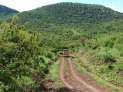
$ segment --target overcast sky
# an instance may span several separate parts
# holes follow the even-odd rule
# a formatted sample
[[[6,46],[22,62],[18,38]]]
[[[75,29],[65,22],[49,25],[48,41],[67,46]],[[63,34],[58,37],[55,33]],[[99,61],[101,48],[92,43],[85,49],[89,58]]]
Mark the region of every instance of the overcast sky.
[[[39,7],[50,4],[61,2],[78,2],[92,4],[100,4],[111,8],[117,11],[123,12],[123,0],[0,0],[0,4],[3,5],[4,5],[11,8],[15,9],[19,11],[25,11],[33,9]]]

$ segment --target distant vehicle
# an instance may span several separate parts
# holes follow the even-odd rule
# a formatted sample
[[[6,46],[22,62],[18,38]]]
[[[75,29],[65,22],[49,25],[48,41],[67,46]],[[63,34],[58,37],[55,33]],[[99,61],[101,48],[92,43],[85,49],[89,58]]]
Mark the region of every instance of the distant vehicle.
[[[64,49],[63,52],[63,56],[68,57],[69,57],[69,50],[68,49]]]
[[[61,48],[57,49],[59,50],[59,54],[60,56],[69,57],[69,49],[66,47]]]
[[[65,49],[59,52],[59,54],[60,56],[69,57],[69,50],[67,49]]]

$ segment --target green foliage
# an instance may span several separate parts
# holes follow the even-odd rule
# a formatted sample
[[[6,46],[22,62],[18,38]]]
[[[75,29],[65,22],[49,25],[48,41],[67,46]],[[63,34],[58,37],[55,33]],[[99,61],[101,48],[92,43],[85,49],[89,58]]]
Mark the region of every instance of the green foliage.
[[[99,5],[95,5],[75,3],[57,3],[59,4],[55,4],[46,6],[29,11],[25,12],[23,12],[17,15],[20,17],[19,23],[25,23],[27,28],[38,29],[40,32],[42,28],[43,29],[46,30],[47,28],[47,27],[55,25],[70,24],[76,26],[80,25],[84,25],[86,26],[90,24],[95,24],[107,21],[111,21],[111,20],[123,18],[123,14],[120,13],[112,10],[103,6]]]
[[[15,15],[11,23],[4,23],[0,25],[0,74],[1,86],[0,84],[1,90],[3,90],[11,92],[19,92],[19,90],[28,90],[38,88],[40,87],[37,80],[34,80],[33,76],[32,75],[36,74],[42,76],[40,77],[45,78],[46,74],[48,73],[51,60],[53,56],[50,54],[54,52],[49,51],[51,50],[47,51],[47,49],[43,51],[43,48],[45,47],[40,46],[40,41],[38,38],[40,37],[38,37],[40,33],[31,32],[31,33],[25,31],[22,25],[16,24],[17,17]],[[45,53],[43,52],[47,52],[47,54]]]
[[[102,47],[98,50],[100,51],[97,53],[97,57],[100,57],[98,58],[105,62],[110,62],[108,63],[116,62],[120,56],[120,52],[116,49],[115,48],[111,49],[112,48],[108,48],[104,47],[106,48]]]

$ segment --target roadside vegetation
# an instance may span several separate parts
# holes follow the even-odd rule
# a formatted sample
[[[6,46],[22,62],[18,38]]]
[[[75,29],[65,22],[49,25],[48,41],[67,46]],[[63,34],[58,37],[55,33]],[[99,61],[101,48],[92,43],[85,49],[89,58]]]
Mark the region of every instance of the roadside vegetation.
[[[100,78],[103,80],[101,81],[104,85],[112,87],[113,89],[117,89],[120,92],[122,92],[123,89],[117,88],[119,87],[123,88],[123,63],[122,58],[123,60],[122,51],[123,53],[122,48],[123,33],[121,32],[111,32],[113,33],[102,35],[102,34],[97,36],[97,38],[95,37],[94,39],[90,39],[88,43],[84,47],[80,49],[75,53],[76,59],[74,60],[78,63],[77,65],[77,69],[80,69],[80,71],[82,67],[83,69],[83,63],[86,66],[85,69],[89,70],[88,69],[92,71],[88,71],[88,72],[91,76],[92,75],[93,78],[100,82]]]

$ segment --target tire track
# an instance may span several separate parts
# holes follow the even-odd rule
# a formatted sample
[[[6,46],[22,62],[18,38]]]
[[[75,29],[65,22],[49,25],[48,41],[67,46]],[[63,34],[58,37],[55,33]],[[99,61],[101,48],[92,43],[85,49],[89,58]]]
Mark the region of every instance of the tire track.
[[[78,81],[84,85],[88,88],[92,90],[94,91],[92,92],[103,92],[89,85],[83,80],[79,77],[78,77],[74,71],[73,65],[71,59],[69,57],[67,60],[69,64],[71,73],[74,78]]]
[[[66,58],[62,56],[60,58],[61,60],[60,65],[60,69],[59,73],[60,71],[59,75],[60,73],[60,78],[65,86],[72,91],[69,92],[115,92],[117,91],[112,91],[106,90],[100,87],[101,85],[95,82],[95,80],[93,80],[87,76],[88,78],[85,77],[83,73],[82,75],[83,75],[82,77],[80,72],[79,74],[78,72],[74,70],[74,65],[72,64],[72,60],[70,58]],[[65,63],[65,62],[69,65],[66,67],[64,67]],[[96,85],[98,86],[93,86]],[[106,89],[108,89],[107,87]],[[90,81],[87,81],[88,80]]]
[[[71,92],[96,92],[92,90],[76,79],[72,74],[71,68],[73,68],[69,66],[71,65],[68,63],[68,66],[66,70],[64,66],[65,62],[65,58],[63,57],[61,57],[60,70],[60,77],[63,83],[67,88],[71,89]]]
[[[61,70],[60,71],[60,77],[63,83],[67,88],[71,89],[71,91],[69,92],[95,92],[93,91],[86,86],[82,84],[82,83],[77,80],[72,76],[70,66],[67,67],[67,69],[65,69],[64,64],[65,64],[65,60],[63,56],[61,59],[62,60],[60,64],[60,69],[63,69]],[[67,60],[66,59],[66,61],[67,61]],[[65,71],[65,72],[64,73],[64,71]]]
[[[65,81],[64,76],[64,66],[65,62],[63,57],[59,58],[61,59],[60,66],[60,78],[65,86],[70,89],[73,89],[73,87]]]

